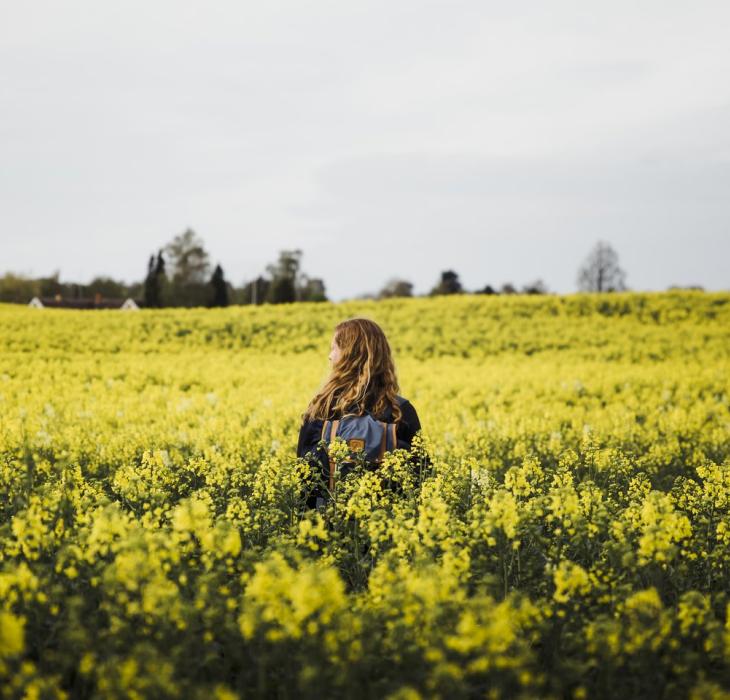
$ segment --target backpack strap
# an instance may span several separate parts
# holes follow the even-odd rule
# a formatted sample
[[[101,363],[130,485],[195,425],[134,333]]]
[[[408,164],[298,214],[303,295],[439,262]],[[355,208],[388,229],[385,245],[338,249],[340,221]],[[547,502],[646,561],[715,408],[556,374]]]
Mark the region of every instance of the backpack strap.
[[[334,488],[334,475],[336,466],[334,460],[330,457],[329,464],[330,468],[329,473],[329,488],[331,492]],[[339,425],[340,421],[339,419],[332,421],[332,427],[329,440],[330,443],[335,439]]]
[[[377,421],[382,428],[382,435],[381,442],[378,459],[378,462],[382,461],[386,449],[387,431],[387,424],[381,421]]]
[[[328,439],[326,438],[327,428],[330,426],[331,422],[330,420],[324,420],[320,440],[325,441]],[[330,462],[330,473],[332,470],[331,463],[331,459]]]
[[[395,423],[391,423],[389,426],[391,430],[391,433],[392,445],[391,449],[394,450],[397,448],[397,439],[396,430],[397,428]]]

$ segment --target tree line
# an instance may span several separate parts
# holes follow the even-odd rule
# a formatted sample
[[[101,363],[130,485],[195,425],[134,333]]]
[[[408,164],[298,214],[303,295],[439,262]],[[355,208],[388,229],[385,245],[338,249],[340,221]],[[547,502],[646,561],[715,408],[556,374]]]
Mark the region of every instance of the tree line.
[[[321,279],[310,277],[301,270],[302,250],[285,250],[280,252],[277,260],[267,266],[265,273],[239,287],[233,285],[227,280],[220,262],[214,266],[202,240],[192,229],[188,228],[148,257],[144,280],[129,284],[104,276],[96,277],[88,284],[60,281],[58,271],[48,277],[34,278],[12,273],[0,277],[0,301],[27,303],[33,298],[59,297],[65,299],[85,299],[97,297],[112,299],[132,298],[142,307],[222,307],[231,304],[256,304],[327,300],[324,283]]]
[[[327,301],[324,280],[306,275],[302,270],[302,250],[281,250],[278,259],[266,267],[265,273],[236,287],[229,282],[220,263],[213,266],[203,241],[190,227],[148,257],[145,279],[129,285],[106,276],[98,276],[87,284],[60,281],[58,272],[49,277],[32,278],[12,273],[0,277],[0,301],[27,303],[34,297],[59,297],[73,299],[99,297],[110,299],[131,298],[146,307],[193,306],[223,307],[232,304],[238,305],[308,301]],[[625,273],[619,264],[617,252],[606,241],[598,241],[579,268],[576,281],[579,291],[606,292],[626,290]],[[472,291],[465,290],[455,270],[444,270],[428,294],[432,296],[454,294],[546,294],[550,291],[540,278],[519,288],[507,281],[499,287],[489,284]],[[378,292],[359,295],[363,299],[378,299],[414,296],[414,285],[405,278],[391,278]]]
[[[216,307],[241,304],[284,303],[299,301],[327,301],[324,284],[321,279],[308,277],[301,269],[302,250],[285,250],[280,252],[278,260],[267,266],[265,274],[237,288],[228,281],[221,265],[217,264],[211,273],[210,258],[201,240],[192,229],[187,229],[155,254],[149,257],[146,276],[143,284],[142,299],[144,305],[150,307],[179,306],[203,306]]]

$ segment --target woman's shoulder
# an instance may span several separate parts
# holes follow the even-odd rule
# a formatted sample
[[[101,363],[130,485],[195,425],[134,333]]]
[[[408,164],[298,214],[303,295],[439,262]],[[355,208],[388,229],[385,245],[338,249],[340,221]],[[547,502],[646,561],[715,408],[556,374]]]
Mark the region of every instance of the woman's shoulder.
[[[415,408],[409,399],[404,399],[400,404],[401,416],[401,420],[411,426],[416,428],[420,427],[420,421]]]
[[[399,422],[404,422],[410,424],[418,421],[415,409],[409,399],[400,395],[396,395],[396,398],[401,415]],[[392,419],[393,412],[391,406],[387,411],[387,417]]]
[[[402,411],[404,409],[408,410],[413,409],[413,405],[409,399],[405,397],[400,395],[395,396]]]

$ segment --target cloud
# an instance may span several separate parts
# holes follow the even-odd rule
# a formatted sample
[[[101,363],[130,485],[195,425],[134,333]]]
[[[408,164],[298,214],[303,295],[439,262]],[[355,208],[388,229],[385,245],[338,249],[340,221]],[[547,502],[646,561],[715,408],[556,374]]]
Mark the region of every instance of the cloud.
[[[118,6],[75,0],[62,6],[49,1],[8,6],[0,30],[0,201],[0,225],[5,265],[45,275],[59,265],[68,278],[104,273],[130,280],[139,278],[149,252],[190,225],[237,283],[263,270],[281,248],[302,247],[306,272],[324,277],[335,298],[372,290],[394,273],[407,273],[422,291],[432,285],[442,265],[457,267],[474,287],[499,278],[521,282],[542,274],[555,289],[572,290],[575,266],[597,236],[614,237],[629,261],[636,286],[675,283],[690,266],[695,283],[728,286],[716,262],[727,250],[730,89],[725,78],[730,66],[726,37],[730,4],[702,0],[692,5],[621,1],[600,5],[568,1],[510,4],[473,0],[346,3],[332,1],[259,3],[128,2]],[[363,271],[343,262],[348,246],[356,246]],[[662,267],[656,265],[656,239],[664,240]]]

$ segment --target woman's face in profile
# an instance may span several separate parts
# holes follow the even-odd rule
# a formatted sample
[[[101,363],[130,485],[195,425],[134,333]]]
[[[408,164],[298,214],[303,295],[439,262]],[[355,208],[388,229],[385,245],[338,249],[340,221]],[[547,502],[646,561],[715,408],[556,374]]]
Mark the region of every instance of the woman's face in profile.
[[[334,365],[340,357],[340,349],[335,340],[333,335],[330,348],[330,352],[328,358],[331,364]]]

